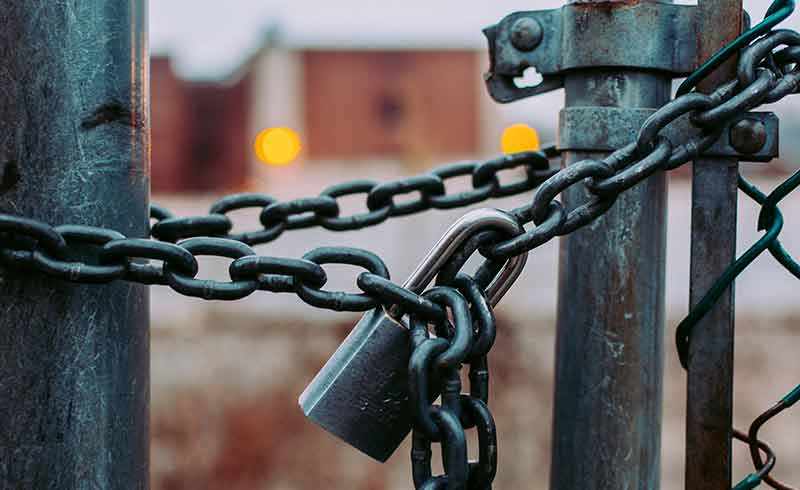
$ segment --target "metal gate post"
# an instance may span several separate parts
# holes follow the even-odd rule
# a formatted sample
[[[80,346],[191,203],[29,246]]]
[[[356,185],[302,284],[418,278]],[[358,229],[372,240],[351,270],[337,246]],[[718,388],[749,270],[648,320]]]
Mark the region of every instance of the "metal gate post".
[[[583,229],[561,238],[551,483],[552,490],[619,489],[659,489],[663,361],[666,218],[666,182],[664,173],[658,173],[622,194],[608,213]],[[658,108],[670,99],[671,76],[654,71],[598,68],[577,70],[565,74],[566,107]],[[569,3],[581,4],[585,22],[590,23],[608,14],[610,9],[628,7],[639,2],[611,2],[607,0],[577,0]],[[585,159],[604,157],[606,152],[566,151],[563,157],[565,166]],[[583,189],[572,188],[562,196],[569,209],[584,201],[588,197]],[[593,50],[588,44],[578,49]]]
[[[146,237],[148,226],[149,170],[147,12],[147,0],[94,0],[88,1],[4,0],[0,6],[0,211],[33,218],[57,225],[65,223],[112,227],[130,237]],[[110,285],[74,285],[34,273],[0,268],[0,463],[0,488],[118,489],[148,489],[149,320],[148,288],[119,281]],[[97,254],[87,249],[85,260]]]
[[[691,490],[729,490],[732,485],[731,448],[732,442],[733,376],[734,291],[732,286],[719,300],[714,307],[694,329],[688,360],[686,432],[686,489]],[[693,164],[690,304],[697,304],[716,279],[735,258],[736,244],[738,162],[736,158],[703,158]],[[698,63],[705,61],[740,34],[743,21],[742,0],[699,0],[698,5],[698,32],[702,34],[699,39]],[[729,61],[700,84],[697,90],[707,93],[736,75],[736,57]]]

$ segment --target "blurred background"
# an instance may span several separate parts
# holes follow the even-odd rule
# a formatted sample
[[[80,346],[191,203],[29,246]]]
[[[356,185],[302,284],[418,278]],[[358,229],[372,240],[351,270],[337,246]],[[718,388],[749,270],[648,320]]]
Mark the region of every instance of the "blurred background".
[[[408,0],[404,2],[293,0],[230,0],[223,2],[151,1],[152,165],[153,200],[183,216],[204,214],[216,199],[230,192],[262,192],[283,200],[316,195],[331,183],[363,178],[384,181],[422,172],[439,163],[499,155],[503,130],[521,122],[537,129],[543,141],[552,141],[563,94],[556,92],[502,107],[492,102],[483,87],[482,74],[489,66],[482,30],[512,11],[560,7],[556,0],[471,2]],[[293,295],[260,294],[234,303],[208,302],[181,297],[165,288],[152,288],[152,483],[155,490],[210,489],[399,489],[412,487],[407,444],[385,464],[379,464],[331,437],[302,416],[295,399],[359,317],[311,309]],[[492,357],[492,408],[501,438],[496,488],[547,489],[557,275],[557,242],[533,251],[525,273],[497,310],[499,333]],[[764,254],[737,282],[737,364],[735,418],[741,428],[797,384],[800,364],[796,351],[800,312],[793,278]],[[672,338],[675,325],[687,311],[689,266],[690,168],[671,174],[667,276],[666,376],[662,471],[665,489],[678,490],[683,483],[685,376],[677,362]],[[396,219],[369,230],[339,234],[320,230],[292,231],[257,250],[263,254],[296,257],[320,245],[345,245],[371,249],[383,258],[395,279],[401,282],[452,221],[464,213],[465,209]],[[775,186],[800,163],[798,97],[771,107],[782,118],[782,158],[769,164],[743,165],[743,170],[765,189]],[[779,456],[775,476],[800,483],[800,416],[789,412],[762,431]],[[272,160],[256,153],[256,140],[266,129],[286,127],[299,139],[300,154]],[[743,195],[740,200],[740,251],[757,239],[757,208]],[[781,239],[789,250],[800,250],[795,216],[800,215],[800,200],[790,198],[782,206],[787,223]],[[355,274],[333,267],[330,288],[353,288]],[[735,445],[736,480],[750,472],[746,448]],[[233,213],[237,230],[258,228],[257,214]],[[511,208],[529,200],[530,195],[491,201],[492,207]],[[769,1],[744,0],[753,18],[761,18]],[[227,262],[202,259],[202,270],[224,275]],[[344,213],[363,210],[363,195],[344,199]],[[797,15],[785,24],[800,29]],[[447,185],[469,185],[457,178]]]

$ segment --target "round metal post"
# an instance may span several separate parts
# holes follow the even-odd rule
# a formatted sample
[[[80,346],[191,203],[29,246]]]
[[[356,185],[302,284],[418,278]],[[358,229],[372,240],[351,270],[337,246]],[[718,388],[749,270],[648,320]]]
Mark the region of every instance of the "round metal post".
[[[146,0],[104,0],[55,2],[48,0],[8,0],[0,3],[0,60],[0,211],[42,220],[55,225],[68,223],[112,227],[132,238],[148,235],[149,151],[147,72],[148,68]],[[0,268],[0,382],[3,394],[0,404],[0,487],[40,489],[148,489],[149,322],[148,288],[119,282],[108,285],[77,285],[49,278],[38,273]]]
[[[621,195],[608,213],[583,229],[561,239],[551,486],[552,490],[619,489],[655,490],[660,486],[660,440],[662,405],[666,222],[666,178],[660,172]],[[656,72],[591,69],[565,75],[566,107],[658,108],[670,99],[671,77]],[[588,23],[595,16],[607,15],[609,9],[624,8],[635,2],[582,1],[569,3],[580,3]],[[607,153],[567,151],[564,155],[564,165],[591,158],[603,158]],[[586,200],[586,191],[576,188],[566,192],[562,197],[569,209]]]

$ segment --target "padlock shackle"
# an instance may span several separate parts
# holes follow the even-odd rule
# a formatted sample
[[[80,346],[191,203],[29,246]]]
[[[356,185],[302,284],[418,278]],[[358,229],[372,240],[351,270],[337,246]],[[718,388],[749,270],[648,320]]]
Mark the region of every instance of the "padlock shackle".
[[[419,295],[428,286],[455,251],[469,238],[479,232],[492,229],[507,233],[511,236],[516,236],[524,232],[523,227],[509,214],[501,210],[493,208],[481,208],[469,212],[453,223],[425,257],[402,286]],[[492,306],[496,305],[507,292],[521,273],[527,260],[527,252],[509,259],[501,273],[487,288],[487,298]]]

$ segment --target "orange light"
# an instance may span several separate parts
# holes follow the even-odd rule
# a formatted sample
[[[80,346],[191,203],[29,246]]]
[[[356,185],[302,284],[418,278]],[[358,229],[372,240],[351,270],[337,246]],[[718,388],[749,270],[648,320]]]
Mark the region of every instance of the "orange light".
[[[298,134],[290,128],[282,127],[265,129],[259,134],[255,140],[254,149],[259,160],[267,164],[279,166],[289,164],[296,160],[302,148],[301,140]]]
[[[502,134],[501,143],[502,150],[504,154],[511,154],[515,153],[539,150],[541,146],[539,136],[535,129],[525,124],[516,124],[506,128]]]

